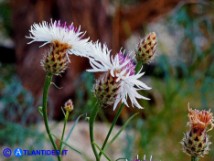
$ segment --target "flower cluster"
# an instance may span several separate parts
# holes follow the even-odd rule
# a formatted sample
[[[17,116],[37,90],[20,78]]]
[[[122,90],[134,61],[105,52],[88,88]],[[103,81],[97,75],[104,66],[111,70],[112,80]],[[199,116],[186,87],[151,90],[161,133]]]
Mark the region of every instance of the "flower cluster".
[[[103,74],[96,82],[94,89],[95,96],[100,100],[101,105],[106,106],[113,106],[114,110],[120,102],[124,103],[127,107],[131,101],[131,105],[140,109],[143,107],[139,104],[138,99],[150,100],[139,93],[140,90],[147,90],[152,89],[140,80],[144,73],[141,72],[142,67],[140,71],[136,72],[136,57],[138,58],[141,54],[138,52],[136,56],[131,54],[120,51],[115,55],[113,56],[109,50],[106,45],[102,45],[98,42],[88,42],[89,39],[83,39],[84,32],[80,32],[80,27],[76,28],[73,24],[68,25],[59,21],[55,21],[50,23],[44,21],[41,23],[33,24],[30,30],[30,35],[26,37],[32,40],[28,43],[37,42],[44,42],[43,46],[47,44],[51,44],[50,50],[44,57],[41,63],[44,69],[48,74],[53,75],[58,75],[64,72],[68,66],[69,60],[68,54],[74,54],[80,56],[87,57],[89,60],[92,68],[87,71],[94,72],[103,72]],[[147,61],[153,56],[156,45],[156,36],[154,33],[150,33],[140,44],[147,42],[146,49],[148,45],[148,52],[147,50],[143,53],[146,57]],[[141,49],[143,48],[139,46]],[[149,55],[145,54],[148,53]]]
[[[183,146],[183,151],[189,155],[195,157],[201,157],[208,153],[209,149],[209,145],[212,143],[209,140],[209,135],[208,137],[207,132],[211,130],[213,127],[214,123],[213,114],[209,111],[201,110],[203,111],[195,110],[197,109],[194,110],[190,108],[188,108],[188,114],[189,120],[188,124],[190,128],[190,130],[185,134],[183,139],[181,143]],[[211,125],[210,129],[207,129],[209,125],[210,127]]]

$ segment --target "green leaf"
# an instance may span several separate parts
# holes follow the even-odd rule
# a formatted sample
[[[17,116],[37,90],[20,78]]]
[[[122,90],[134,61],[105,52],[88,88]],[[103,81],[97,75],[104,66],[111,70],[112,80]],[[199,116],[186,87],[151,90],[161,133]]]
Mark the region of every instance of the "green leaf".
[[[86,114],[81,114],[76,120],[70,130],[65,140],[65,142],[67,142],[71,135],[75,127],[78,123],[81,117],[82,117]],[[62,150],[64,148],[62,145]]]
[[[64,144],[72,150],[80,154],[82,154],[82,152],[81,152],[75,148],[63,141],[61,142]],[[54,136],[56,139],[60,140],[58,137],[53,134],[50,135]]]
[[[62,106],[61,109],[63,113],[64,117],[66,117],[65,111],[64,110]]]
[[[108,146],[113,143],[116,139],[127,126],[133,118],[139,114],[140,113],[136,113],[132,115],[124,124],[117,133],[108,144]]]
[[[114,118],[110,128],[106,137],[103,144],[101,149],[102,149],[99,154],[100,159],[102,155],[102,153],[101,151],[104,151],[106,146],[108,142],[108,140],[115,125],[122,111],[122,110],[124,107],[123,103],[122,103],[117,111],[117,112]]]

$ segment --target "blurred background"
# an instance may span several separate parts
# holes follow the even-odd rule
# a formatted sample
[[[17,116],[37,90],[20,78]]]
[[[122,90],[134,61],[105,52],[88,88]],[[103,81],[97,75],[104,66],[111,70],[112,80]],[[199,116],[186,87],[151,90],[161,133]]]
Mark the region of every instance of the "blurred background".
[[[27,45],[28,40],[26,38],[31,25],[36,22],[55,20],[65,21],[69,23],[73,22],[76,26],[81,25],[82,31],[87,31],[86,35],[95,41],[99,39],[102,42],[107,44],[114,54],[122,47],[128,51],[135,50],[140,38],[152,31],[156,32],[158,40],[158,48],[155,59],[152,63],[144,66],[145,75],[142,79],[153,89],[149,91],[142,91],[142,95],[147,95],[152,101],[142,101],[141,103],[145,109],[139,111],[132,108],[126,108],[122,114],[118,126],[136,112],[140,113],[129,125],[123,137],[128,146],[115,146],[121,149],[120,154],[130,160],[138,154],[142,158],[144,154],[153,155],[154,160],[171,161],[191,160],[182,151],[180,142],[187,127],[187,107],[188,101],[192,107],[200,109],[210,109],[214,112],[214,13],[214,2],[206,0],[192,0],[186,1],[174,0],[58,0],[0,0],[0,147],[12,147],[17,146],[29,149],[38,149],[48,142],[43,130],[38,130],[43,122],[37,108],[41,103],[42,88],[45,74],[40,65],[40,61],[44,52],[48,48],[38,48],[39,43]],[[70,120],[74,120],[81,114],[90,112],[94,100],[92,91],[92,87],[95,81],[95,76],[84,71],[90,66],[86,59],[70,56],[71,64],[68,70],[60,77],[55,77],[54,82],[60,89],[53,86],[50,90],[49,104],[50,116],[59,127],[62,122],[63,116],[60,108],[68,98],[72,98],[75,108]],[[104,124],[112,120],[115,115],[111,108],[104,108],[100,114],[97,122]],[[210,153],[201,160],[206,161],[214,160],[214,148],[212,144]],[[36,161],[42,159],[37,157],[31,158]],[[54,159],[49,157],[46,161]],[[1,153],[0,158],[4,159]],[[81,122],[86,122],[83,118]],[[214,134],[211,130],[210,135]]]

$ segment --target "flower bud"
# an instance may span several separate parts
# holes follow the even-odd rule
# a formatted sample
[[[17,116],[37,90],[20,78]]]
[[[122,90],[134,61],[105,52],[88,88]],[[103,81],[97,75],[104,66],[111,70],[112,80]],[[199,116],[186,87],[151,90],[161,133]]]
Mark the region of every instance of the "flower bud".
[[[152,32],[150,33],[142,39],[138,45],[138,48],[136,52],[136,57],[137,61],[144,62],[142,63],[147,63],[151,62],[152,58],[153,59],[156,49],[157,44],[156,33],[154,32]]]
[[[69,112],[73,111],[73,107],[74,109],[73,104],[73,103],[71,99],[69,99],[69,100],[65,102],[64,109]]]

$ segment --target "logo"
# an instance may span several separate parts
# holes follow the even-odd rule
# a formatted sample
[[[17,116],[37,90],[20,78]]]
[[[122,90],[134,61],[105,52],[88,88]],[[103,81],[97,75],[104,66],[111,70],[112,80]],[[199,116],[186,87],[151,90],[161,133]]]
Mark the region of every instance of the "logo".
[[[13,151],[9,148],[4,148],[2,152],[4,156],[4,157],[9,158],[11,156],[12,152]]]
[[[68,151],[69,150],[62,150],[60,153],[60,150],[52,150],[48,149],[50,150],[40,149],[30,150],[19,148],[17,148],[13,150],[7,147],[5,148],[3,148],[2,152],[4,157],[7,158],[11,157],[13,155],[16,157],[33,156],[48,156],[53,155],[51,156],[67,155]]]
[[[14,155],[17,157],[21,157],[23,154],[23,150],[20,148],[16,148],[14,151]]]

